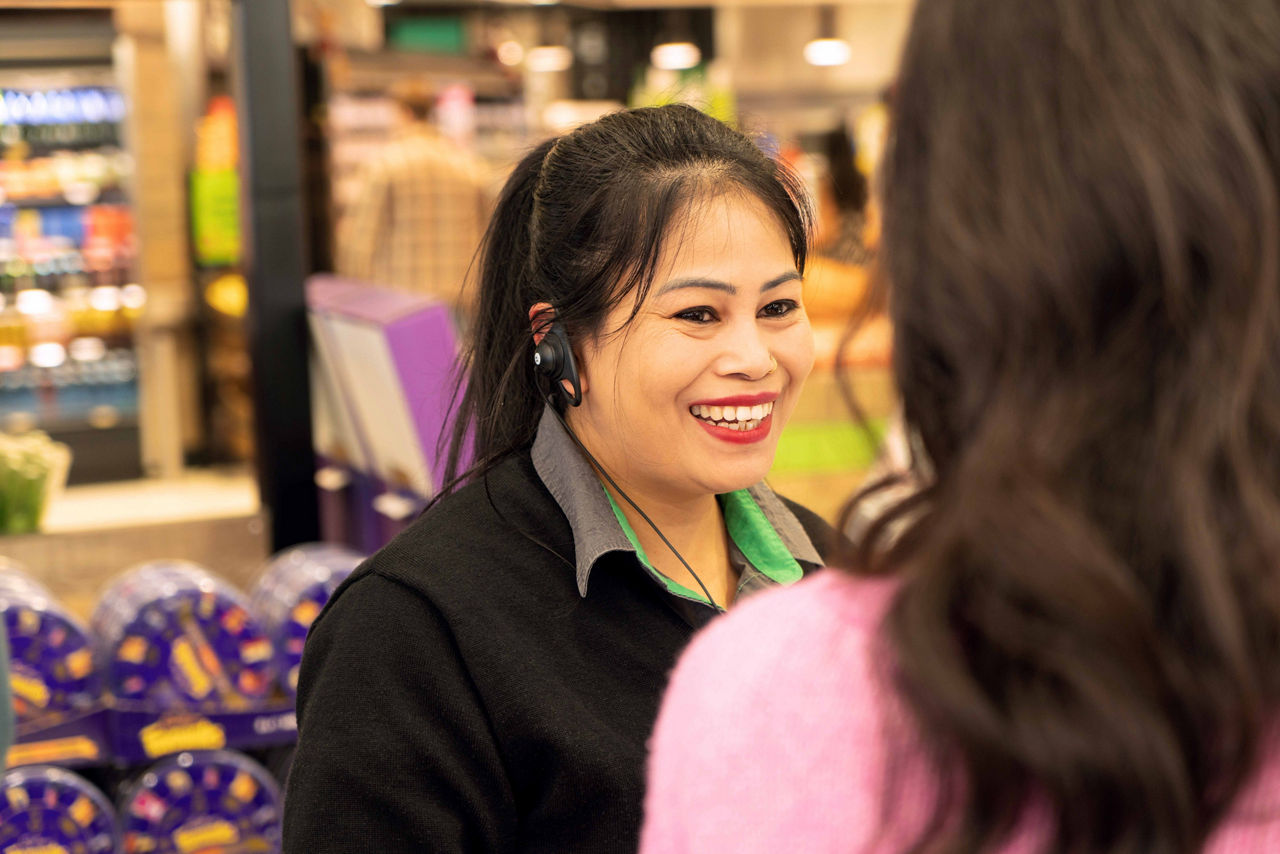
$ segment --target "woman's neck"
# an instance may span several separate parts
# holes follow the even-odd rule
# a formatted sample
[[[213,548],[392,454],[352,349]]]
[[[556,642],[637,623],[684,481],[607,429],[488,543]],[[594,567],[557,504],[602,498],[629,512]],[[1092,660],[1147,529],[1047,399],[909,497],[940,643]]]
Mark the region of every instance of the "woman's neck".
[[[575,423],[571,412],[567,424],[591,458],[589,462],[598,475],[602,469],[609,475],[600,480],[626,519],[652,567],[667,578],[700,595],[708,595],[720,608],[730,605],[737,590],[738,574],[729,559],[729,538],[717,497],[714,493],[696,493],[674,490],[658,481],[645,479],[646,467],[627,455],[626,451],[593,431],[590,424]],[[643,517],[631,501],[643,511]]]

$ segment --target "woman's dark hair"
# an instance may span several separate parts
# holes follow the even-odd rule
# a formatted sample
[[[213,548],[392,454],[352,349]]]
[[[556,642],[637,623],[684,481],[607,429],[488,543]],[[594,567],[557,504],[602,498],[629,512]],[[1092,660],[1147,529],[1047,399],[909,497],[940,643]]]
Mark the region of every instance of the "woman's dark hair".
[[[927,459],[922,490],[878,519],[861,545],[858,571],[901,575],[901,589],[885,625],[895,680],[944,774],[942,808],[917,850],[976,853],[1005,838],[1029,805],[1053,818],[1047,850],[1055,852],[1199,852],[1258,764],[1263,735],[1280,707],[1280,5],[1273,0],[1096,0],[1092,1],[918,0],[894,99],[883,179],[883,250],[895,336],[894,368],[908,428]]]
[[[845,214],[862,213],[865,209],[869,199],[868,181],[855,164],[856,146],[846,126],[843,123],[821,135],[822,152],[826,158],[835,201],[840,211]]]
[[[606,314],[633,293],[637,310],[647,294],[669,226],[693,203],[733,191],[754,197],[775,214],[788,236],[798,269],[803,272],[812,220],[801,183],[791,172],[761,151],[749,138],[689,106],[673,105],[616,112],[534,148],[516,167],[502,193],[481,247],[478,307],[463,365],[465,382],[449,450],[445,480],[456,485],[468,436],[474,435],[474,464],[467,474],[478,475],[503,456],[532,442],[545,400],[533,367],[529,309],[540,301],[551,304],[572,341],[599,333]]]

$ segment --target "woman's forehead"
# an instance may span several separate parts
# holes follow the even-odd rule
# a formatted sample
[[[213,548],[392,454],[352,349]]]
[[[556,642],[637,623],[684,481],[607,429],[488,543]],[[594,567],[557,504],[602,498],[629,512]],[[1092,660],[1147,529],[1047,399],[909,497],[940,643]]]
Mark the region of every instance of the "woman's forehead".
[[[655,285],[683,268],[715,264],[737,266],[750,259],[771,255],[794,265],[795,258],[789,234],[780,217],[762,201],[746,193],[725,193],[697,205],[691,205],[673,220],[663,236],[655,266]]]

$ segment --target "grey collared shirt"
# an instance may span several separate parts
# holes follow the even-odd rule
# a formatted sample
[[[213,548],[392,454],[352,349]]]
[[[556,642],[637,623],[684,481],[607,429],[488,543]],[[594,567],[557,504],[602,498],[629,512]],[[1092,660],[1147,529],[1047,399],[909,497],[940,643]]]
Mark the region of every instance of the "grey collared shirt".
[[[568,519],[574,538],[577,585],[581,596],[585,598],[592,569],[603,555],[618,551],[636,553],[636,548],[617,520],[609,498],[597,475],[549,406],[544,410],[532,448],[532,460],[537,473]],[[761,481],[747,491],[793,558],[807,569],[820,567],[822,560],[806,532],[794,515],[769,487]],[[730,560],[740,572],[738,598],[774,585],[775,581],[752,564],[730,538]]]

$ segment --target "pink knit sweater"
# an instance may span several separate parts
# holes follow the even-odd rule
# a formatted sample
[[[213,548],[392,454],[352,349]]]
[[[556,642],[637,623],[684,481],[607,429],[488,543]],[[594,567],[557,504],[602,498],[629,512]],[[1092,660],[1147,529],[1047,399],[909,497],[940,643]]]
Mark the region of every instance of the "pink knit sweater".
[[[737,854],[901,852],[929,818],[936,785],[912,735],[912,723],[885,681],[877,629],[894,592],[893,582],[856,579],[844,573],[823,571],[790,588],[765,593],[743,603],[698,636],[678,664],[653,736],[641,854]],[[1269,854],[1280,851],[1280,740],[1274,740],[1265,765],[1206,849],[1207,854]],[[1034,853],[1048,823],[1043,815],[1026,818],[1006,854]]]

